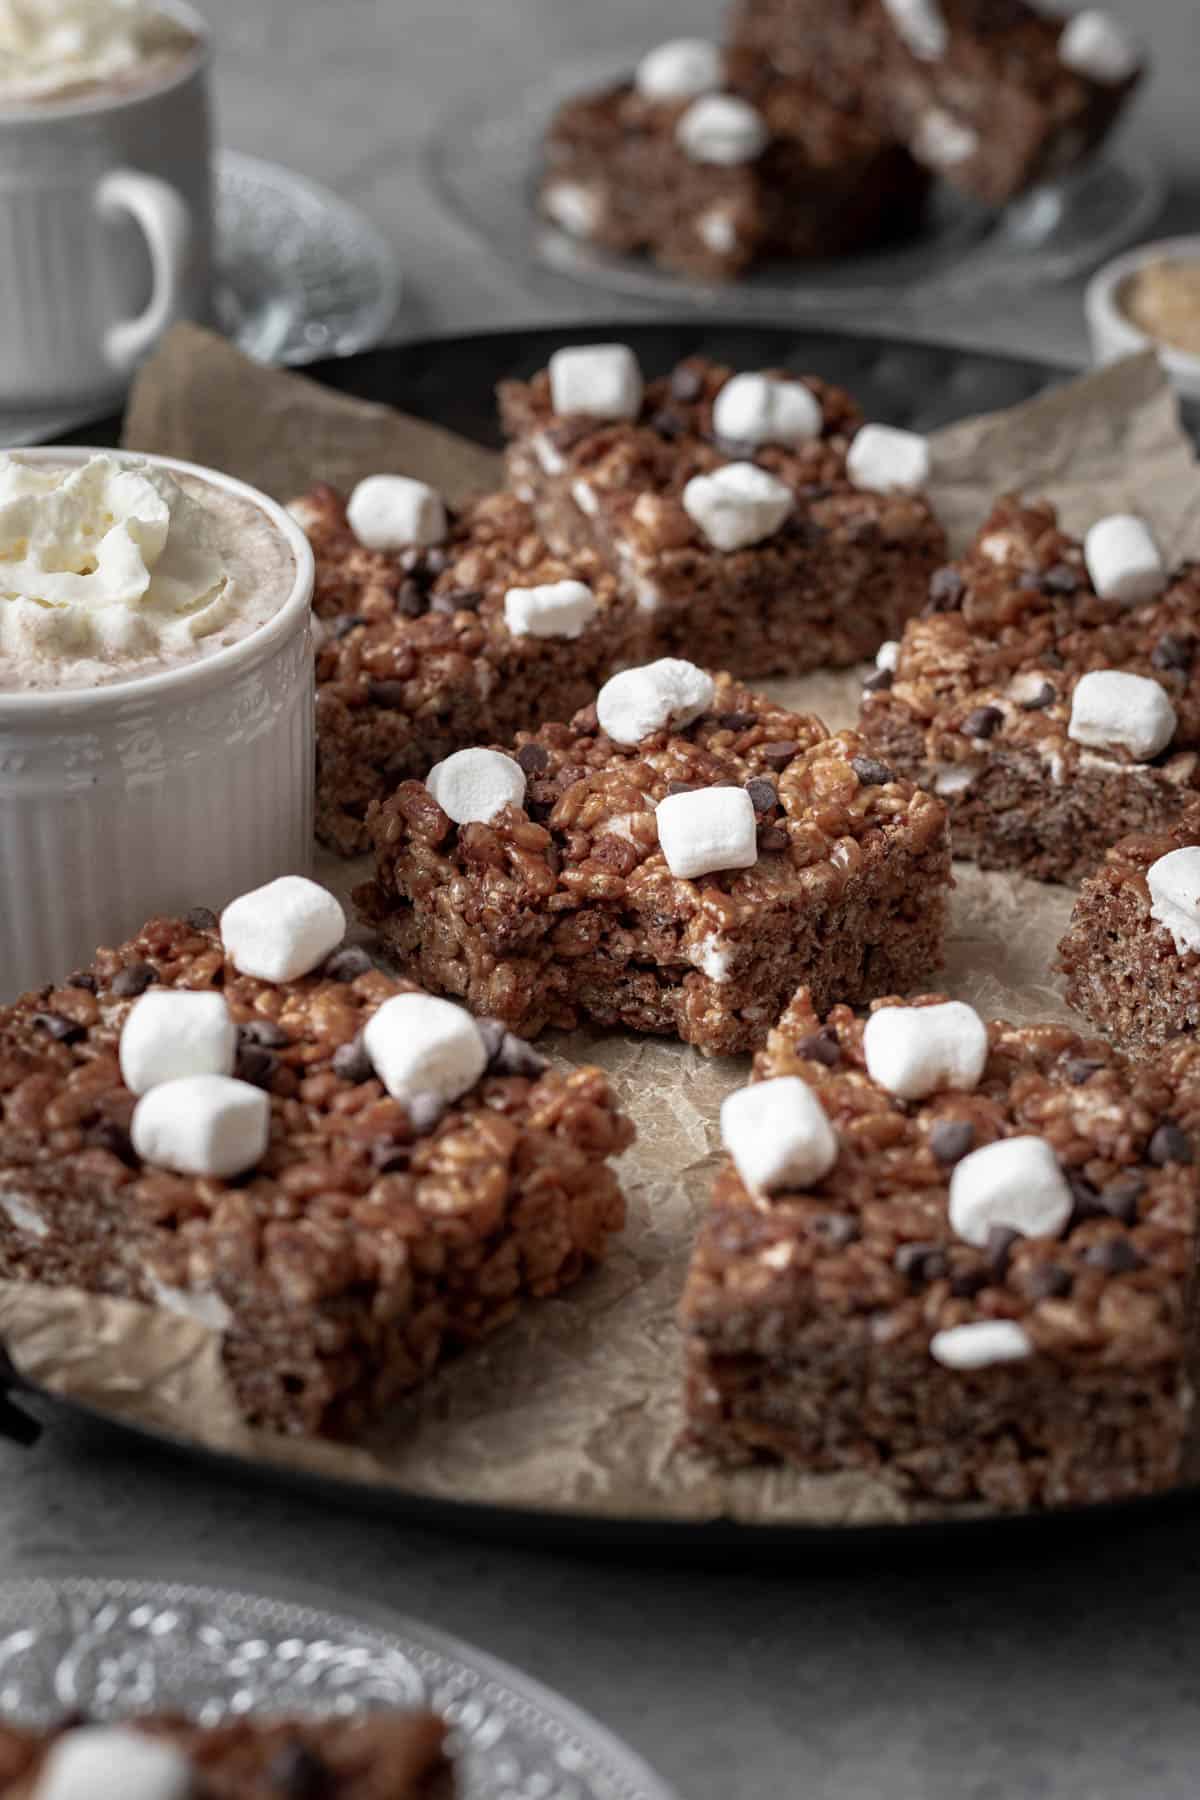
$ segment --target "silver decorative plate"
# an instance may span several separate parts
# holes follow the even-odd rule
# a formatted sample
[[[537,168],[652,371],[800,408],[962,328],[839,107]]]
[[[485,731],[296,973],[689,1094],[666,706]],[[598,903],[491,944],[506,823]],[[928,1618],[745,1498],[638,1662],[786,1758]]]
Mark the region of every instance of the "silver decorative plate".
[[[673,1800],[669,1792],[643,1763],[596,1723],[526,1676],[441,1633],[408,1619],[357,1620],[310,1604],[280,1601],[232,1589],[120,1576],[65,1575],[0,1581],[0,1713],[23,1723],[47,1724],[76,1709],[103,1720],[148,1711],[178,1710],[210,1723],[230,1714],[349,1713],[364,1709],[430,1707],[450,1723],[464,1800]]]
[[[1164,188],[1155,166],[1128,150],[1108,150],[1061,182],[1038,187],[1002,213],[988,211],[943,187],[937,188],[924,229],[911,241],[870,254],[826,262],[767,265],[734,284],[709,282],[661,271],[648,258],[616,255],[571,237],[538,216],[534,203],[544,131],[557,107],[570,96],[626,78],[634,60],[632,53],[619,62],[591,59],[561,68],[534,87],[492,88],[474,101],[456,102],[428,147],[430,177],[445,205],[492,250],[521,266],[540,265],[578,281],[675,309],[734,310],[740,319],[809,319],[888,306],[893,323],[903,316],[896,308],[1070,279],[1144,234],[1161,207]]]

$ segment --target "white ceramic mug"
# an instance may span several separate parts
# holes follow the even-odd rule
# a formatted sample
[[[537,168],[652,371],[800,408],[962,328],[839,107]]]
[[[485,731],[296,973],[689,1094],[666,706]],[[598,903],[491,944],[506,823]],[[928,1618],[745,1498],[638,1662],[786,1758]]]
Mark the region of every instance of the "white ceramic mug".
[[[168,470],[191,474],[259,506],[283,536],[296,561],[294,586],[274,616],[242,640],[176,667],[89,689],[0,690],[0,1003],[22,991],[55,981],[91,959],[97,946],[119,943],[155,914],[177,914],[199,904],[218,909],[237,895],[284,874],[307,873],[312,857],[314,757],[314,669],[310,620],[315,565],[307,538],[282,507],[235,479],[168,458],[149,458]],[[86,461],[94,450],[20,450],[21,460]]]
[[[169,0],[162,9],[181,23],[196,43],[158,83],[111,93],[0,106],[0,404],[16,408],[113,401],[123,393],[134,370],[169,325],[183,318],[203,320],[209,313],[212,279],[211,148],[208,97],[209,40],[204,22],[186,6]]]

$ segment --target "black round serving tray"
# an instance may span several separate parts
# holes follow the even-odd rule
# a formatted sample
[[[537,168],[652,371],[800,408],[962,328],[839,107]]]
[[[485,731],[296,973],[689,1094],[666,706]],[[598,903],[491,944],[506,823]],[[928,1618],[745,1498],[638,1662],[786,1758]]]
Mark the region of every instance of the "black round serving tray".
[[[423,340],[310,367],[305,374],[340,392],[394,406],[492,446],[499,444],[492,391],[501,379],[528,377],[564,343],[618,339],[632,345],[648,374],[664,373],[683,356],[702,353],[740,367],[779,366],[814,373],[851,389],[870,417],[928,432],[965,416],[1012,406],[1071,376],[1071,370],[1037,360],[896,339],[727,321],[677,324],[595,324],[502,331]],[[1167,1513],[1196,1506],[1200,1485],[1188,1482],[1166,1493],[1117,1503],[1022,1514],[965,1514],[899,1524],[823,1525],[679,1520],[485,1504],[333,1478],[219,1452],[167,1431],[155,1430],[51,1393],[9,1369],[0,1380],[18,1400],[28,1395],[39,1420],[71,1422],[75,1429],[154,1455],[182,1456],[239,1485],[260,1481],[310,1495],[325,1505],[364,1509],[416,1525],[535,1547],[687,1560],[772,1558],[815,1563],[846,1555],[958,1555],[1027,1550],[1032,1538],[1052,1544],[1057,1533],[1153,1526]],[[71,441],[112,446],[119,440],[120,420],[114,417],[71,435]],[[39,1428],[11,1405],[0,1411],[0,1432],[21,1440]],[[1182,415],[1189,432],[1200,442],[1200,404],[1182,404]]]

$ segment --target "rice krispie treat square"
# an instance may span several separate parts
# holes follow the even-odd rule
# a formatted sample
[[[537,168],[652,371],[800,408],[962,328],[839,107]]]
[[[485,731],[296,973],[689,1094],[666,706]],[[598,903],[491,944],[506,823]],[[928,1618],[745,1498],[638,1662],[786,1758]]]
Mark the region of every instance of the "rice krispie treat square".
[[[1118,835],[1167,831],[1200,788],[1200,569],[1188,563],[1169,573],[1144,523],[1124,515],[1098,520],[1082,543],[1060,531],[1052,506],[1002,499],[964,560],[933,575],[926,607],[887,654],[864,692],[859,726],[877,754],[902,774],[941,795],[949,806],[955,854],[987,868],[1012,868],[1039,879],[1073,883],[1096,868]]]
[[[840,1006],[827,1016],[801,992],[755,1062],[752,1085],[727,1098],[721,1120],[728,1156],[718,1175],[683,1297],[689,1426],[697,1446],[724,1459],[783,1458],[807,1470],[879,1473],[911,1495],[1015,1509],[1113,1500],[1168,1487],[1178,1480],[1194,1402],[1188,1374],[1188,1293],[1195,1256],[1195,1146],[1200,1140],[1200,1046],[1182,1041],[1143,1064],[1059,1025],[1009,1026],[937,997],[876,1002],[867,1021]]]
[[[556,557],[538,533],[529,508],[509,493],[482,498],[454,517],[436,501],[431,523],[396,514],[414,483],[369,477],[350,502],[323,484],[290,506],[313,544],[316,560],[318,778],[315,819],[321,840],[348,857],[369,848],[366,811],[405,778],[423,776],[432,764],[454,751],[562,716],[584,704],[611,671],[639,655],[637,610],[591,553]],[[386,488],[391,480],[401,483],[398,497]]]
[[[915,986],[940,961],[949,873],[944,808],[868,754],[855,732],[831,735],[818,720],[789,712],[722,675],[713,678],[690,663],[668,659],[616,676],[573,721],[519,735],[509,751],[466,751],[422,783],[406,782],[372,816],[377,875],[355,898],[392,953],[432,990],[452,994],[524,1035],[582,1021],[675,1035],[711,1054],[742,1053],[759,1045],[799,980],[807,982],[825,1005]]]
[[[875,653],[924,604],[930,574],[945,558],[945,536],[923,491],[930,465],[923,438],[864,423],[857,405],[843,390],[782,370],[740,374],[702,358],[688,359],[668,377],[645,384],[633,354],[622,345],[580,345],[561,350],[532,381],[501,384],[500,402],[513,489],[534,506],[541,527],[556,550],[591,549],[616,573],[623,591],[635,600],[655,654],[683,657],[744,679],[852,664]]]

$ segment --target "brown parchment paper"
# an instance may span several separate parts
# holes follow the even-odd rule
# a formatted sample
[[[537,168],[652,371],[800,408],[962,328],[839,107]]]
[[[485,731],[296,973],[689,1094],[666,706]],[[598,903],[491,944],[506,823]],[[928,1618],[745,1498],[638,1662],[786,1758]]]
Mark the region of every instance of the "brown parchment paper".
[[[604,1066],[638,1125],[639,1140],[621,1161],[631,1219],[604,1268],[564,1297],[531,1305],[493,1341],[445,1366],[361,1447],[288,1440],[250,1431],[239,1418],[221,1368],[219,1342],[206,1328],[167,1312],[67,1291],[0,1282],[0,1334],[19,1370],[45,1386],[116,1414],[220,1448],[346,1478],[396,1485],[424,1495],[613,1516],[850,1524],[908,1519],[934,1511],[903,1500],[885,1482],[856,1475],[809,1477],[784,1468],[723,1472],[679,1449],[680,1339],[674,1316],[691,1243],[707,1198],[721,1098],[746,1076],[746,1063],[708,1060],[676,1042],[583,1031],[546,1042],[554,1058]],[[345,484],[379,468],[423,475],[456,496],[496,477],[496,458],[420,422],[326,394],[303,378],[255,368],[220,340],[189,327],[176,332],[137,385],[127,427],[126,444],[230,469],[285,499],[319,476]],[[1012,411],[954,425],[935,439],[935,497],[960,545],[1001,490],[1049,494],[1077,529],[1104,512],[1127,507],[1148,515],[1173,555],[1200,554],[1200,502],[1193,457],[1156,361],[1145,356],[1081,379]],[[992,1016],[1071,1020],[1052,975],[1053,952],[1070,914],[1072,892],[958,865],[946,966],[935,984]],[[779,697],[838,726],[855,721],[862,671],[767,684]],[[317,873],[344,898],[366,868],[321,854]]]

